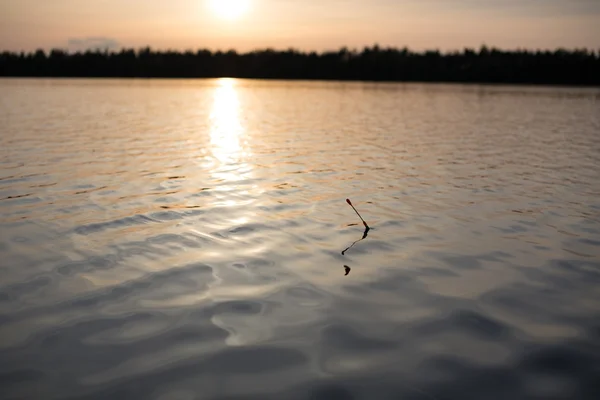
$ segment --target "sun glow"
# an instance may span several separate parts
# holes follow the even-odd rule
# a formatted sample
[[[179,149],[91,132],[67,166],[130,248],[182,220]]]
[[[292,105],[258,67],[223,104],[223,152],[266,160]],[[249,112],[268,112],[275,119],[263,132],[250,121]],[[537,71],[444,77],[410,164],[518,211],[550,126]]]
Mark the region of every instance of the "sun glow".
[[[220,18],[228,20],[233,20],[238,19],[244,15],[248,11],[250,4],[250,0],[209,0],[210,7],[216,15]]]

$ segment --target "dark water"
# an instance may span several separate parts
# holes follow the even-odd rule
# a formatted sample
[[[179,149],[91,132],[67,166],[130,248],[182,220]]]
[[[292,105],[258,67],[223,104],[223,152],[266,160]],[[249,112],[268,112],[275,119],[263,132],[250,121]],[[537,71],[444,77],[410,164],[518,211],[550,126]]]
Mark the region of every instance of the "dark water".
[[[215,80],[171,81],[0,80],[0,399],[10,399],[598,399],[600,368],[600,90],[590,89]],[[372,229],[342,256],[342,251],[364,236],[361,222],[344,199],[350,198]]]

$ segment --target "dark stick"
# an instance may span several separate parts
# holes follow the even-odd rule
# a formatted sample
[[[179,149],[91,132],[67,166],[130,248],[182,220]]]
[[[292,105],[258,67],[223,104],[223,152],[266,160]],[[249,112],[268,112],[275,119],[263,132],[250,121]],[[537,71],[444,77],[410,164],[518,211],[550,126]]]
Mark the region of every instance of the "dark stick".
[[[352,207],[363,223],[363,224],[368,231],[370,228],[368,225],[356,209],[351,202],[350,199],[346,199],[346,202]]]

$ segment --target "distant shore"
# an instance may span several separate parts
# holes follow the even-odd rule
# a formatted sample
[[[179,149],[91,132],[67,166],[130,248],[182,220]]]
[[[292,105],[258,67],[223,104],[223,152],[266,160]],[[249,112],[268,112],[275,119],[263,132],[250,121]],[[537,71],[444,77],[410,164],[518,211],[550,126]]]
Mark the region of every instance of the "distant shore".
[[[337,51],[319,53],[269,49],[243,53],[202,50],[181,52],[173,51],[158,51],[147,48],[137,50],[125,49],[115,52],[97,50],[74,53],[56,49],[47,53],[41,50],[28,53],[0,52],[0,77],[71,77],[94,78],[214,78],[221,77],[271,79],[418,82],[524,84],[600,86],[600,53],[586,49],[543,51],[519,50],[511,51],[501,50],[484,46],[477,50],[465,49],[459,52],[444,53],[437,51],[414,52],[407,49],[383,48],[372,46],[359,51],[343,48]]]

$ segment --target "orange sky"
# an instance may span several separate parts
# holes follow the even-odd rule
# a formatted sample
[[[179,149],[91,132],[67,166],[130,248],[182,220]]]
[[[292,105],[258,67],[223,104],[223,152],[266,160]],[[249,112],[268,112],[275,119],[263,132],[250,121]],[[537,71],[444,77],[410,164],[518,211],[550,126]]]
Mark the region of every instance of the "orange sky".
[[[503,48],[531,48],[582,47],[600,49],[600,0],[251,0],[248,12],[236,20],[229,21],[218,17],[204,0],[0,0],[0,50],[29,50],[54,47],[77,49],[100,45],[113,48],[150,46],[154,48],[191,49],[205,48],[246,50],[269,47],[280,48],[294,47],[304,50],[336,49],[342,46],[359,48],[377,43],[383,46],[408,47],[412,49],[437,48],[444,50],[479,46],[484,43]]]

